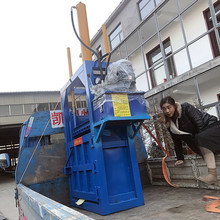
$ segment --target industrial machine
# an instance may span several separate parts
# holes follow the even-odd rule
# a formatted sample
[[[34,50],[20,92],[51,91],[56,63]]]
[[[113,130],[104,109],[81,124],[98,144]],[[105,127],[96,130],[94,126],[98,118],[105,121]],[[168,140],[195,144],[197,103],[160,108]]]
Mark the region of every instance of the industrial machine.
[[[71,205],[85,209],[104,215],[134,207],[139,206],[144,204],[143,196],[137,160],[134,137],[135,137],[144,120],[149,119],[143,92],[137,92],[134,88],[134,74],[131,66],[128,61],[121,61],[114,69],[112,75],[110,75],[108,66],[109,62],[101,62],[102,58],[94,51],[90,47],[89,37],[88,33],[85,9],[84,4],[80,3],[76,6],[77,10],[79,23],[79,32],[82,33],[80,38],[75,29],[73,18],[73,7],[71,11],[71,15],[74,32],[81,43],[82,51],[83,63],[70,79],[68,85],[65,85],[61,91],[62,97],[61,101],[62,105],[67,162],[64,168],[64,174],[67,174],[69,179],[70,201]],[[80,100],[84,100],[85,107],[83,115],[76,111],[76,97]],[[97,57],[97,61],[91,61],[91,50]],[[125,67],[119,67],[125,63]],[[69,62],[70,71],[71,73],[71,66]],[[69,103],[72,99],[72,105]],[[98,87],[97,91],[94,87]]]
[[[144,203],[136,154],[134,138],[138,131],[144,120],[149,118],[146,108],[144,94],[139,92],[132,93],[107,91],[103,94],[95,98],[91,91],[92,84],[95,84],[95,79],[101,75],[96,73],[98,68],[97,62],[91,61],[84,61],[84,63],[72,77],[68,85],[62,90],[62,106],[64,122],[64,128],[67,162],[63,172],[69,176],[70,201],[73,206],[80,207],[104,215],[145,204]],[[86,103],[86,115],[79,115],[75,110],[71,111],[70,99],[72,91],[78,97],[83,96]],[[102,68],[106,69],[106,63],[102,63]]]
[[[59,216],[59,218],[68,217],[70,212],[63,204],[70,204],[99,214],[104,215],[139,206],[144,204],[143,195],[135,147],[135,138],[144,120],[148,119],[144,93],[133,89],[129,90],[105,89],[100,93],[94,93],[95,86],[102,88],[102,86],[109,77],[108,69],[110,58],[101,63],[101,58],[97,55],[97,61],[91,61],[91,52],[86,39],[77,35],[83,46],[82,51],[83,63],[72,76],[71,69],[71,61],[69,57],[70,80],[61,90],[62,118],[60,113],[55,111],[34,113],[21,129],[19,159],[16,172],[17,198],[19,207],[20,219],[26,216],[41,219],[51,218]],[[76,7],[79,15],[85,18],[84,5],[80,2]],[[64,128],[52,125],[52,117],[57,117],[55,121],[63,119]],[[116,75],[125,75],[123,71],[116,71]],[[48,199],[57,200],[58,204]],[[79,216],[75,211],[72,216]],[[81,31],[85,37],[86,30]],[[64,130],[65,144],[62,135]],[[126,78],[122,80],[127,85]],[[59,207],[59,213],[54,211]],[[33,190],[41,194],[35,194]],[[82,27],[88,26],[85,23]]]

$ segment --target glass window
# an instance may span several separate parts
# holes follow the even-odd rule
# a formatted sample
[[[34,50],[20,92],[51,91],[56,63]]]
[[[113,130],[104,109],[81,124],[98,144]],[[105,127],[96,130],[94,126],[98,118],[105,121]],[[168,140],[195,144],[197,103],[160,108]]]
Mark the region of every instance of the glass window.
[[[9,106],[7,105],[1,105],[0,108],[0,116],[8,116],[9,114]]]
[[[158,10],[157,13],[156,12],[159,28],[160,29],[164,27],[166,25],[172,20],[176,17],[178,16],[178,11],[176,5],[176,0],[171,0],[167,1],[165,5]],[[173,23],[172,26],[175,27],[175,23]]]
[[[121,58],[124,58],[124,60],[127,56],[127,50],[125,42],[121,44],[120,48],[120,52]]]
[[[209,70],[209,71],[199,75],[198,77],[197,75],[197,80],[200,94],[201,102],[202,105],[209,105],[213,103],[219,102],[217,94],[219,94],[220,90],[220,86],[219,88],[220,82],[220,73],[219,75],[220,68],[218,67],[216,67]],[[217,116],[215,107],[210,107],[212,108],[207,109],[209,113]]]
[[[151,37],[156,34],[156,27],[155,20],[153,16],[152,16],[141,26],[140,31],[140,33],[141,41],[144,42]]]
[[[184,38],[182,32],[183,34],[181,27],[181,23],[179,17],[178,17],[161,30],[160,33],[162,41],[168,38],[170,38],[172,41],[172,46],[173,52],[174,52],[179,49],[185,46]],[[166,20],[165,18],[164,20]]]
[[[185,1],[181,0],[178,0],[180,9],[180,13],[181,12],[192,4],[198,1],[199,0],[183,0]]]
[[[143,55],[141,49],[139,49],[137,50],[128,57],[129,60],[131,61],[134,72],[135,73],[135,77],[137,77],[141,74],[146,71],[145,69]],[[145,75],[146,77],[146,74]]]
[[[159,45],[156,47],[148,53],[147,54],[147,59],[150,70],[151,81],[152,83],[152,87],[154,87],[158,85],[167,81],[167,80],[164,63],[160,61],[162,61],[162,53]],[[167,67],[169,72],[170,78],[171,79],[176,76],[176,72],[174,64],[173,57],[171,57],[166,61],[167,63]],[[172,54],[172,49],[171,47],[169,38],[163,42],[163,44],[165,56],[170,56],[168,55]],[[151,66],[155,65],[154,66],[154,67]]]
[[[51,103],[49,104],[50,106],[50,110],[55,110],[53,109],[58,110],[61,110],[61,103],[58,103],[58,106],[57,103]],[[54,108],[56,107],[56,109]],[[57,108],[56,106],[57,105]]]
[[[129,36],[129,37],[126,41],[127,48],[128,54],[129,54],[139,47],[140,45],[139,38],[137,30],[136,32]]]
[[[213,31],[209,33],[209,37],[211,44],[213,55],[215,57],[219,56],[220,55],[220,51],[219,51],[217,42],[215,32]],[[212,28],[213,28],[213,22],[211,16],[211,14],[209,8],[208,8],[204,11],[204,15],[206,22],[208,30]],[[218,24],[220,21],[220,1],[217,1],[214,5],[215,10],[215,14]],[[218,31],[220,35],[220,31],[218,29]]]
[[[11,115],[22,115],[23,113],[23,105],[10,105],[11,111]]]
[[[186,37],[187,43],[191,42],[199,36],[207,32],[207,28],[204,19],[203,10],[207,8],[208,6],[208,1],[206,0],[200,0],[202,1],[197,1],[189,8],[181,14],[184,30]],[[205,44],[209,44],[208,40]],[[202,47],[203,47],[203,45],[199,45]],[[185,1],[180,1],[183,2]]]
[[[164,97],[166,96],[170,96],[174,98],[175,100],[176,101],[181,103],[186,102],[187,102],[197,107],[199,106],[199,103],[196,91],[196,87],[195,84],[194,79],[190,79],[186,81],[185,81],[174,86],[168,89],[163,92]]]
[[[111,47],[112,51],[123,39],[123,36],[121,24],[119,24],[113,32],[109,35]]]
[[[119,60],[120,58],[121,60],[121,56],[119,48],[117,48],[111,55],[111,62],[114,62]]]
[[[138,3],[141,19],[142,20],[150,14],[162,1],[163,0],[142,0]]]
[[[146,73],[143,73],[143,74],[137,77],[136,80],[136,86],[138,90],[147,91],[149,90],[147,79]]]
[[[211,50],[210,46],[208,42],[209,41],[208,36],[209,35],[205,35],[205,36],[201,38],[192,44],[188,46],[189,50],[190,56],[193,68],[194,68],[212,59],[213,59],[212,51]]]
[[[37,107],[38,111],[49,111],[49,104],[47,103],[42,103],[37,105],[39,106]]]
[[[100,58],[102,57],[102,50],[101,45],[99,45],[96,50],[97,50],[97,52]]]
[[[36,104],[24,104],[24,108],[25,114],[30,114],[34,112],[35,112],[36,108]]]
[[[190,70],[189,60],[188,58],[186,49],[184,49],[174,55],[175,64],[177,75],[180,75]]]
[[[162,97],[162,94],[160,93],[157,94],[152,96],[146,99],[149,105],[148,114],[152,116],[161,112],[160,105],[160,101]]]
[[[87,104],[86,97],[85,95],[77,95],[76,98],[76,108],[87,108]]]

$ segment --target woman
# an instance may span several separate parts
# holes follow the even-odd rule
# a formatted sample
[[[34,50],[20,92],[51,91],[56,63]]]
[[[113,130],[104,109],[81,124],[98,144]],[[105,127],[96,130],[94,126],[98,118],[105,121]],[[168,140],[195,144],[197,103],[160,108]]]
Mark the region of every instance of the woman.
[[[182,140],[196,153],[202,155],[207,165],[208,169],[208,175],[199,178],[197,179],[208,184],[218,185],[214,153],[220,153],[220,121],[214,116],[207,114],[209,113],[202,112],[190,104],[185,102],[186,103],[181,104],[175,101],[172,97],[169,96],[162,99],[160,103],[160,106],[163,112],[165,123],[170,133],[174,143],[177,160],[174,166],[179,166],[184,164],[184,159],[182,145]]]

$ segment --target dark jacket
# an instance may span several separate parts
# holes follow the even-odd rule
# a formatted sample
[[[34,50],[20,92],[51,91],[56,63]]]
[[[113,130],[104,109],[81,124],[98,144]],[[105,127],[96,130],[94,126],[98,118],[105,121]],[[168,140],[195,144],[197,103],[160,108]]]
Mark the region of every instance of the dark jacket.
[[[198,134],[213,125],[218,121],[216,117],[208,114],[209,113],[203,112],[202,112],[190,104],[188,103],[184,103],[180,105],[179,103],[176,103],[178,114],[179,112],[178,120],[177,124],[172,123],[171,120],[167,123],[168,130],[169,130],[173,140],[177,157],[178,160],[184,160],[182,145],[182,141],[183,141],[196,153],[201,155],[200,148],[199,150],[198,143]]]

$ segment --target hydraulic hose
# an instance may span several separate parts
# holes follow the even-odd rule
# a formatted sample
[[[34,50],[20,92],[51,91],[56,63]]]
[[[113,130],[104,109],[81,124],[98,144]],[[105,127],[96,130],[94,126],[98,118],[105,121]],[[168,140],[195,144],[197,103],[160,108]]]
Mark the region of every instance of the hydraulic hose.
[[[101,64],[101,60],[99,54],[91,48],[86,45],[80,38],[75,28],[74,20],[73,15],[73,11],[72,9],[77,8],[73,6],[71,7],[71,16],[72,26],[75,34],[77,38],[83,45],[84,46],[96,55],[98,61],[101,77],[102,81],[104,79],[103,74],[103,72]]]

